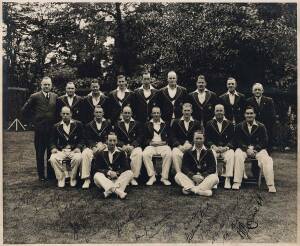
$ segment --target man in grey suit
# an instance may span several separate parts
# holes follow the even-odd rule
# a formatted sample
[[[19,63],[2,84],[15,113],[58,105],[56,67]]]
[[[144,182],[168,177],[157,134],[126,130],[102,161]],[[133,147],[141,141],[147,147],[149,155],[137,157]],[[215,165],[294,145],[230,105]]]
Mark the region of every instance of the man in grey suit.
[[[55,120],[56,115],[56,111],[57,95],[51,91],[52,86],[52,82],[50,77],[44,77],[41,81],[41,91],[32,94],[25,104],[22,109],[22,113],[24,117],[29,119],[33,122],[35,129],[34,144],[36,152],[36,157],[38,176],[41,181],[45,181],[44,162],[44,155],[47,150],[47,161],[50,156],[50,152],[48,148],[51,130]],[[54,178],[54,173],[52,168],[47,162],[47,178]]]

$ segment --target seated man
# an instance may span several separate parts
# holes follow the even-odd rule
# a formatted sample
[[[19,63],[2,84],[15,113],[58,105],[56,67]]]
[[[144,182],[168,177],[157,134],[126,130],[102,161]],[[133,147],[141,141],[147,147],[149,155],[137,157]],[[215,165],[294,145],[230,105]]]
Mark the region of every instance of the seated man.
[[[230,177],[233,177],[234,159],[234,151],[231,142],[234,135],[234,127],[232,122],[228,120],[224,117],[224,106],[218,103],[215,107],[215,115],[213,119],[208,122],[205,129],[206,139],[206,146],[212,149],[214,155],[216,159],[219,157],[223,158],[226,165],[225,172],[224,176],[226,177],[224,187],[226,189],[231,189]]]
[[[176,173],[181,171],[182,162],[182,158],[184,153],[192,148],[193,134],[196,130],[200,130],[201,128],[201,123],[198,121],[193,119],[191,115],[192,113],[192,105],[189,103],[184,103],[182,107],[182,112],[183,116],[179,119],[175,119],[173,122],[171,130],[172,130],[172,146],[173,144],[172,157],[173,163]]]
[[[177,184],[183,187],[182,191],[184,195],[185,194],[196,193],[194,194],[205,196],[212,196],[212,188],[219,183],[218,175],[216,173],[216,163],[215,158],[211,150],[207,150],[203,144],[204,142],[204,135],[202,131],[196,131],[193,138],[194,144],[193,148],[184,153],[183,157],[182,166],[182,172],[178,172],[175,176],[175,180]]]
[[[52,132],[50,143],[50,147],[51,153],[50,162],[55,172],[56,179],[58,180],[58,187],[63,188],[65,185],[65,178],[69,176],[69,170],[70,172],[70,186],[75,187],[77,182],[76,179],[77,171],[81,163],[82,159],[81,155],[81,151],[83,144],[83,127],[81,122],[72,119],[72,114],[70,108],[65,105],[61,110],[62,121],[61,121],[54,125]],[[70,171],[66,164],[66,160],[70,160]]]
[[[171,148],[167,145],[167,141],[170,137],[170,129],[168,125],[161,118],[161,113],[159,107],[152,107],[152,119],[146,123],[145,128],[146,147],[143,152],[143,160],[149,177],[150,177],[146,185],[152,185],[156,180],[156,175],[152,159],[153,155],[158,154],[162,155],[162,165],[161,182],[165,185],[171,185],[171,183],[168,179],[171,162]]]
[[[129,184],[133,177],[133,173],[130,168],[126,160],[126,153],[117,147],[117,136],[111,132],[107,138],[107,148],[100,152],[100,154],[96,156],[95,161],[95,165],[93,166],[94,180],[95,184],[100,188],[104,188],[104,197],[106,198],[114,192],[119,198],[124,199],[127,194],[125,191],[127,185]]]
[[[86,125],[85,130],[85,141],[86,147],[82,153],[82,164],[81,177],[84,181],[82,188],[84,189],[88,189],[90,185],[90,177],[91,165],[92,161],[96,154],[97,154],[101,151],[106,148],[105,140],[108,134],[112,129],[110,121],[103,118],[104,112],[103,108],[99,105],[96,105],[94,111],[94,119]]]
[[[232,189],[238,190],[241,184],[245,168],[244,162],[247,157],[256,158],[259,166],[262,170],[266,180],[269,190],[269,192],[274,193],[276,192],[274,181],[273,161],[271,157],[267,153],[266,149],[268,145],[268,139],[267,132],[265,126],[261,123],[255,120],[256,115],[253,106],[247,106],[245,110],[245,120],[236,126],[234,140],[234,144],[236,148],[235,154],[234,183]]]
[[[122,120],[117,122],[114,128],[116,134],[118,138],[118,144],[131,160],[131,168],[134,174],[134,178],[131,180],[131,184],[135,186],[138,185],[136,178],[139,177],[142,164],[142,150],[141,146],[143,141],[143,137],[142,124],[132,118],[132,111],[129,106],[125,106],[122,111]]]

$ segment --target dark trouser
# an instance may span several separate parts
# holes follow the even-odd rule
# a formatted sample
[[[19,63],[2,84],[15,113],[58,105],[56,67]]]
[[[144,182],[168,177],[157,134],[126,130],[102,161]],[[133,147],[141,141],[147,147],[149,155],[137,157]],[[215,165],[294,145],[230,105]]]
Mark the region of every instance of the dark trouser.
[[[44,126],[40,126],[36,127],[35,131],[34,142],[36,153],[36,157],[37,169],[39,178],[45,178],[44,163],[44,159],[45,153],[47,150],[47,177],[48,179],[52,179],[55,177],[53,168],[52,167],[48,161],[50,157],[50,152],[48,148],[51,132],[51,126],[49,125],[42,125]]]

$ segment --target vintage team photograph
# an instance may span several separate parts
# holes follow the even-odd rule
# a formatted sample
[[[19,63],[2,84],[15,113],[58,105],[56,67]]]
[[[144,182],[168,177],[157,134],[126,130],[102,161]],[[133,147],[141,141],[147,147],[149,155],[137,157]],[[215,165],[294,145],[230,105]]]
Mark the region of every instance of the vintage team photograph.
[[[242,2],[238,3],[180,2],[35,2],[2,2],[3,121],[3,244],[56,244],[227,243],[297,243],[297,2]]]

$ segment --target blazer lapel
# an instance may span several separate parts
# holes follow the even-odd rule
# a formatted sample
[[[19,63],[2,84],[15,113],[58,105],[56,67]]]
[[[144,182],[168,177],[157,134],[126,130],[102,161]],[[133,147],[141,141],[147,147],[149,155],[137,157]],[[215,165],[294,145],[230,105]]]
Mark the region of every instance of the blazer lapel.
[[[176,90],[175,99],[176,100],[180,97],[182,93],[182,90],[178,85],[176,89],[178,90]]]
[[[250,131],[249,133],[248,127],[246,122],[247,121],[243,122],[242,126],[242,130],[249,136],[250,136]]]
[[[69,136],[71,136],[76,128],[77,124],[76,126],[76,123],[72,122],[74,123],[70,123],[70,131]]]
[[[217,120],[214,119],[212,122],[212,126],[217,133],[220,134],[221,134],[219,131],[218,125],[217,124]]]
[[[198,106],[202,109],[203,108],[203,104],[201,104],[198,98],[198,93],[196,92],[195,91],[192,95]]]
[[[92,102],[92,97],[93,96],[89,95],[87,96],[87,100],[91,107],[94,108],[93,101]]]
[[[136,124],[136,122],[134,121],[130,121],[129,126],[128,134],[132,131]]]
[[[69,139],[69,135],[64,131],[63,126],[64,125],[60,124],[59,125],[57,128],[58,131],[60,135],[68,141]]]
[[[121,152],[117,151],[113,154],[113,163],[112,164],[116,163],[115,162],[118,158],[120,154],[120,153]]]
[[[127,136],[128,136],[128,132],[126,131],[125,122],[124,121],[120,121],[117,123],[122,132]]]
[[[229,122],[227,120],[223,120],[222,125],[221,135],[222,133],[223,135],[223,133],[229,125]]]
[[[184,120],[180,120],[178,126],[179,124],[180,129],[181,128],[185,135],[186,135],[186,130],[184,124]]]
[[[259,126],[253,125],[252,126],[251,133],[250,134],[251,136],[257,131],[258,127]]]
[[[206,91],[205,94],[205,100],[203,104],[204,105],[206,105],[209,100],[211,97],[211,92],[210,91]]]

